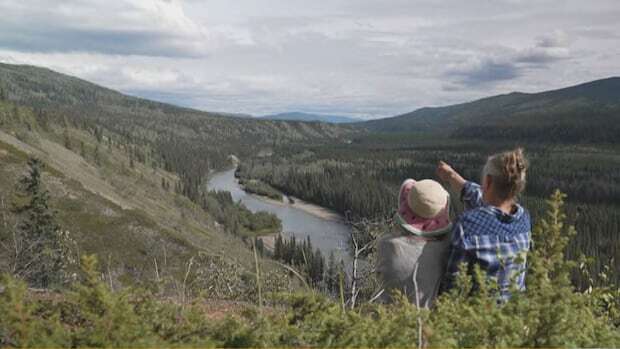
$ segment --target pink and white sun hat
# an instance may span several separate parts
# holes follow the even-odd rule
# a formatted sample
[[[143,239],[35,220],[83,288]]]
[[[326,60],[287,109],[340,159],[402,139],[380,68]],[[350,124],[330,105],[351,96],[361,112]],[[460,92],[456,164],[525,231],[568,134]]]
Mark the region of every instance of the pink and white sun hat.
[[[428,237],[438,237],[443,235],[450,231],[452,226],[449,215],[449,193],[438,182],[428,179],[417,181],[411,179],[407,179],[402,183],[399,193],[399,207],[395,217],[397,223],[406,231],[417,236]]]

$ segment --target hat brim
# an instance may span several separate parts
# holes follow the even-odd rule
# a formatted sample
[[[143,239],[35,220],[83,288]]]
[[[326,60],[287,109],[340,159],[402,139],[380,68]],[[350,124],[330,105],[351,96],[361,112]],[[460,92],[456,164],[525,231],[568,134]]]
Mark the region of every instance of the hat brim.
[[[438,214],[434,217],[430,218],[423,218],[415,214],[409,205],[407,198],[411,189],[416,182],[412,179],[407,179],[402,183],[399,193],[399,202],[398,211],[395,217],[398,224],[404,229],[412,234],[429,237],[442,235],[446,233],[450,230],[452,225],[450,221],[449,212],[449,201],[445,208]]]

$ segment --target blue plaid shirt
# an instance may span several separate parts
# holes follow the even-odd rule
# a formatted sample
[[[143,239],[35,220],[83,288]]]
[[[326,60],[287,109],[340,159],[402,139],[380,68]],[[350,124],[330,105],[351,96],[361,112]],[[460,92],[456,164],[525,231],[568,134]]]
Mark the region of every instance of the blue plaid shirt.
[[[531,225],[529,213],[521,206],[517,204],[516,212],[507,214],[495,207],[483,204],[481,188],[477,183],[467,182],[461,194],[461,198],[465,206],[465,211],[457,221],[452,232],[450,252],[443,289],[451,288],[461,263],[466,263],[469,271],[477,263],[488,277],[496,280],[500,290],[500,298],[506,301],[510,296],[511,281],[516,281],[517,289],[523,290],[525,286],[526,255],[530,247]]]

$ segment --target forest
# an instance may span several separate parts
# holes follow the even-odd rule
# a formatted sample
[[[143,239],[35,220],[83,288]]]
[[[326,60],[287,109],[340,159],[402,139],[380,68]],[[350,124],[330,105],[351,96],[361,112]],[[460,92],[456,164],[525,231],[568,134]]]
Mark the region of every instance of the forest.
[[[444,160],[451,164],[469,180],[479,181],[485,157],[499,151],[523,144],[492,142],[475,142],[445,139],[435,140],[422,139],[415,135],[402,134],[388,140],[372,136],[357,138],[351,145],[324,145],[312,147],[299,147],[291,146],[275,148],[272,157],[248,160],[241,164],[239,172],[242,177],[260,179],[281,191],[333,209],[356,220],[363,219],[383,219],[391,217],[395,213],[397,189],[405,178],[434,178],[437,161]],[[567,210],[570,224],[574,224],[580,233],[569,246],[567,254],[573,258],[582,254],[592,259],[589,269],[592,275],[598,275],[608,264],[611,268],[607,281],[620,284],[620,237],[618,233],[620,226],[620,153],[616,145],[585,145],[528,143],[524,145],[530,162],[527,189],[521,200],[537,220],[544,207],[544,198],[558,188],[568,195]],[[458,195],[452,193],[453,206],[459,208]]]
[[[146,194],[158,195],[153,206],[126,209],[93,190],[88,194],[62,172],[42,162],[1,142],[2,156],[14,181],[3,186],[16,188],[9,206],[2,201],[1,254],[0,311],[8,315],[0,319],[0,346],[8,346],[262,346],[381,346],[394,345],[428,347],[499,346],[618,346],[620,320],[620,235],[620,160],[617,143],[572,142],[570,138],[511,140],[448,134],[443,137],[415,132],[383,133],[361,126],[245,119],[181,108],[128,96],[40,68],[0,65],[0,125],[3,137],[26,149],[62,144],[54,150],[78,162],[105,178],[96,190],[111,185],[131,196],[133,188],[144,184]],[[448,161],[468,179],[477,180],[487,154],[522,145],[531,163],[526,194],[519,200],[534,214],[534,247],[529,260],[528,291],[497,307],[492,284],[483,283],[480,271],[458,281],[459,288],[441,297],[432,312],[403,300],[394,306],[377,303],[372,272],[372,241],[387,228],[396,207],[396,191],[404,178],[432,178],[438,160]],[[352,228],[351,253],[367,262],[355,275],[347,275],[349,267],[313,248],[312,241],[276,238],[273,251],[267,251],[257,237],[281,231],[281,222],[273,215],[262,212],[253,213],[226,192],[210,192],[205,186],[211,172],[231,167],[231,154],[240,159],[237,175],[248,191],[276,198],[289,194],[341,213]],[[79,224],[92,229],[113,218],[111,227],[126,223],[130,232],[114,249],[136,252],[121,257],[120,273],[113,270],[110,254],[98,254],[106,234],[83,234],[79,244],[66,232]],[[100,215],[78,222],[63,216],[64,200],[53,201],[51,187],[59,197],[71,188],[70,210],[95,202]],[[210,320],[203,306],[215,300],[241,303],[244,310],[232,317]],[[163,200],[172,200],[180,218],[169,224],[168,209]],[[453,206],[458,213],[458,197],[452,193]],[[164,227],[161,233],[153,233],[156,222]]]

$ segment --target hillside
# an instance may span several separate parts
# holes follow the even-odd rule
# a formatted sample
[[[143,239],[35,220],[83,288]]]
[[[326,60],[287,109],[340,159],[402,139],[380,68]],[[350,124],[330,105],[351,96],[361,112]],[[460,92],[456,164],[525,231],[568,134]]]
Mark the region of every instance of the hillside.
[[[73,151],[58,143],[51,128],[47,132],[41,129],[33,115],[27,108],[14,109],[7,103],[0,102],[0,197],[3,228],[12,227],[20,219],[18,207],[22,199],[18,182],[26,172],[26,162],[29,157],[37,157],[45,163],[43,178],[44,186],[50,193],[50,205],[55,212],[61,227],[70,233],[81,253],[95,253],[105,262],[110,282],[116,286],[137,282],[142,283],[155,280],[157,263],[161,275],[178,276],[189,259],[200,251],[212,255],[220,255],[222,250],[231,251],[224,256],[229,262],[250,268],[250,253],[243,242],[224,233],[223,229],[197,205],[186,198],[161,186],[162,181],[176,182],[178,178],[175,174],[137,162],[131,165],[128,156],[120,148],[104,146],[88,133],[75,129],[69,129],[72,142],[79,145]],[[0,266],[5,262],[4,250],[0,248]],[[31,125],[31,130],[21,128],[20,124]],[[13,118],[16,109],[20,123]]]
[[[289,112],[285,113],[281,113],[269,115],[261,116],[260,119],[276,120],[299,121],[315,121],[329,123],[348,123],[359,122],[361,119],[349,117],[334,115],[315,114],[298,112]]]
[[[8,238],[21,219],[20,204],[24,199],[19,181],[27,172],[27,160],[34,156],[44,162],[43,187],[50,192],[50,205],[62,229],[67,230],[75,241],[80,254],[96,253],[105,267],[107,281],[115,287],[128,284],[161,281],[160,286],[176,293],[192,257],[195,269],[199,266],[198,255],[208,266],[230,271],[234,278],[240,278],[254,264],[248,237],[259,231],[278,229],[271,216],[250,214],[225,196],[208,194],[204,185],[210,171],[230,165],[227,157],[232,153],[245,156],[277,142],[328,142],[338,135],[349,134],[350,130],[326,125],[265,121],[237,118],[182,108],[132,97],[71,77],[40,68],[25,66],[0,65],[0,224],[0,266],[4,267],[11,253],[6,247],[12,244]],[[266,270],[274,269],[273,264],[265,259]]]
[[[490,97],[467,103],[442,107],[422,108],[412,112],[394,117],[370,121],[359,124],[374,132],[422,132],[454,136],[458,138],[532,140],[575,142],[615,142],[620,131],[620,77],[611,77],[561,89],[537,93],[522,93],[516,92]]]
[[[7,99],[36,108],[54,108],[70,114],[80,114],[81,118],[107,124],[107,126],[119,131],[130,128],[143,127],[154,133],[166,133],[171,132],[186,136],[203,136],[208,135],[211,142],[234,139],[248,142],[263,141],[270,142],[275,139],[303,141],[321,139],[336,139],[348,133],[352,129],[325,124],[260,120],[244,117],[234,117],[229,114],[222,114],[200,111],[125,95],[80,79],[55,72],[45,68],[21,65],[0,64],[0,87]]]
[[[233,153],[243,160],[277,144],[295,143],[306,144],[342,143],[363,131],[358,128],[331,124],[290,121],[277,121],[238,117],[189,109],[129,96],[82,80],[46,69],[32,66],[0,64],[0,95],[6,100],[34,109],[40,118],[57,125],[69,125],[85,130],[96,131],[99,138],[108,137],[114,142],[123,144],[130,158],[157,165],[180,176],[181,192],[196,202],[208,171],[228,166],[228,156]]]

